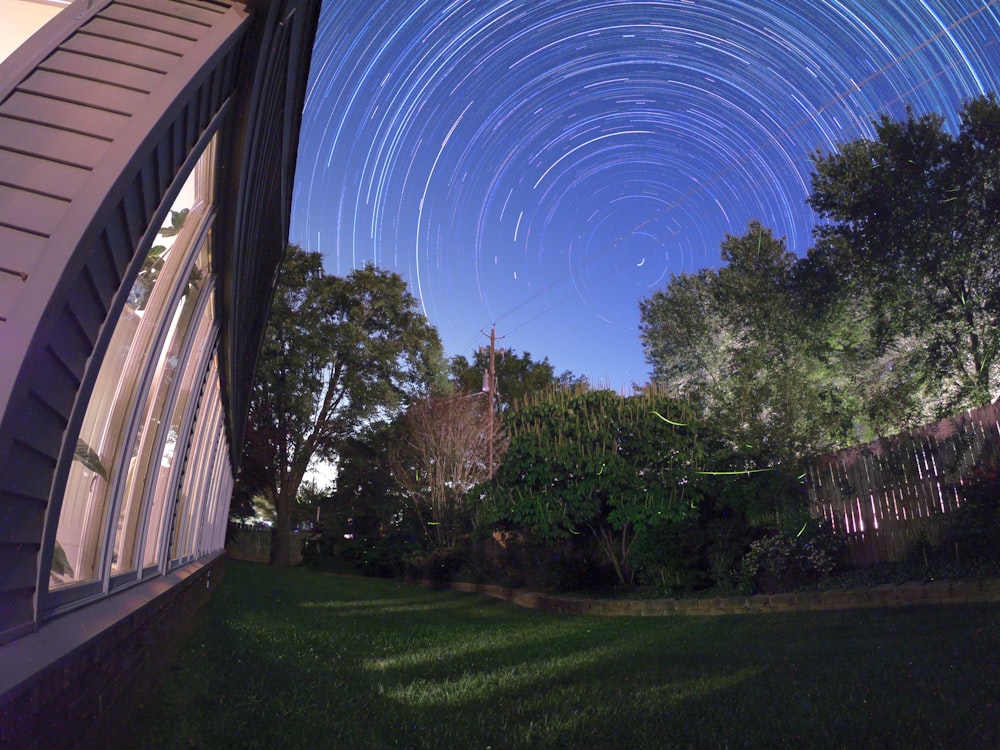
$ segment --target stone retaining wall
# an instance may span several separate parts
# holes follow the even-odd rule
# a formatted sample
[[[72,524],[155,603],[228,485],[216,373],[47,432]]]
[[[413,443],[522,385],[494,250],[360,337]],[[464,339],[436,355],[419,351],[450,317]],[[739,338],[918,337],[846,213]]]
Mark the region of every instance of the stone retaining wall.
[[[448,583],[425,580],[409,580],[413,584],[436,589],[450,588],[457,591],[482,594],[507,601],[523,607],[565,614],[616,616],[715,615],[834,610],[863,608],[950,604],[1000,601],[1000,579],[939,581],[927,583],[915,582],[898,585],[888,584],[868,588],[736,597],[716,597],[693,599],[590,599],[546,594],[492,585],[458,582]]]

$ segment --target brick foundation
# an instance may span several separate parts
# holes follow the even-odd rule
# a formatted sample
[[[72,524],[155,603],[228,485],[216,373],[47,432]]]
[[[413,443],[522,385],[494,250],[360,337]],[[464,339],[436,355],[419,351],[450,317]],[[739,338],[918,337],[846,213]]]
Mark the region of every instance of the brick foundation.
[[[196,615],[224,574],[224,557],[218,556],[207,562],[195,563],[48,622],[39,631],[0,648],[0,682],[5,691],[0,695],[0,749],[45,750],[52,748],[117,748],[129,716],[137,707],[143,689],[167,668],[182,639],[189,633]]]

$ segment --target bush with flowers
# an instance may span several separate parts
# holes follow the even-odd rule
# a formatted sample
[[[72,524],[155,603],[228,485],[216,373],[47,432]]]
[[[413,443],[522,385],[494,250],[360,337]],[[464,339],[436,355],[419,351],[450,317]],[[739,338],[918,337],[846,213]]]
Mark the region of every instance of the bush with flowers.
[[[825,522],[812,520],[806,522],[797,534],[774,533],[753,542],[742,561],[738,587],[742,594],[769,593],[790,590],[825,579],[836,567],[843,550],[843,542],[835,536]]]

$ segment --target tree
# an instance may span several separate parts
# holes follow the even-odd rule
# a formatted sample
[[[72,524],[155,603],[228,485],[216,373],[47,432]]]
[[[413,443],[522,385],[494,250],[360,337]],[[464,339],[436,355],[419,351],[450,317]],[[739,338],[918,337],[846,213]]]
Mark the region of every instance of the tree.
[[[254,490],[272,498],[276,512],[272,541],[272,565],[289,565],[289,545],[293,514],[304,475],[315,459],[332,460],[346,439],[371,422],[391,419],[400,408],[421,394],[442,372],[441,344],[434,328],[429,325],[400,276],[368,265],[342,278],[324,274],[321,256],[290,245],[281,270],[262,349],[251,402],[241,476],[254,485]]]
[[[837,415],[844,405],[836,368],[823,359],[824,349],[817,344],[828,339],[817,335],[826,320],[811,313],[800,277],[800,262],[770,230],[752,220],[743,236],[727,235],[721,246],[722,269],[673,276],[665,289],[640,302],[641,335],[654,382],[673,394],[690,398],[700,406],[702,419],[710,421],[737,445],[754,445],[754,453],[765,462],[788,462],[812,451],[827,449],[848,439],[852,420]]]
[[[495,459],[502,459],[506,444],[506,436],[499,420],[489,420],[487,411],[490,407],[487,394],[481,392],[470,394],[460,392],[450,395],[430,395],[411,405],[402,418],[402,438],[389,452],[394,479],[403,487],[429,539],[440,549],[454,546],[459,533],[474,524],[473,510],[470,506],[469,493],[475,486],[489,479],[491,474],[489,463],[491,447]]]
[[[400,442],[400,421],[397,417],[393,422],[372,424],[347,439],[338,450],[336,488],[321,505],[322,511],[321,523],[322,535],[317,552],[351,564],[364,573],[374,575],[398,575],[402,573],[407,557],[417,548],[422,547],[421,526],[409,502],[393,479],[389,458],[391,448]]]
[[[585,382],[583,378],[578,378],[567,370],[557,377],[547,357],[535,362],[528,351],[519,354],[504,350],[495,355],[495,367],[497,398],[497,409],[504,411],[536,394],[547,392],[554,387],[569,388]],[[451,376],[458,389],[468,393],[480,391],[484,382],[484,374],[489,371],[489,349],[481,348],[474,353],[472,363],[462,355],[455,356],[451,361]]]
[[[635,539],[651,525],[688,514],[690,484],[701,457],[701,447],[689,420],[693,416],[685,403],[653,391],[625,398],[610,391],[578,390],[574,392],[558,391],[508,415],[511,443],[506,456],[487,495],[495,519],[522,525],[544,542],[589,531],[598,544],[623,585],[633,582],[630,554]]]
[[[836,271],[830,260],[828,246],[818,245],[797,263],[796,278],[809,338],[809,349],[821,371],[825,387],[822,398],[832,435],[840,435],[829,448],[834,449],[871,441],[881,436],[897,433],[913,423],[922,412],[921,401],[924,374],[916,367],[897,366],[914,346],[913,339],[880,340],[883,327],[871,317],[871,292],[864,287],[855,273]]]
[[[715,270],[702,270],[695,274],[672,275],[666,289],[654,292],[650,298],[640,301],[640,333],[647,361],[652,368],[651,379],[673,393],[690,397],[696,396],[708,405],[717,399],[723,387],[730,357],[740,340],[738,332],[729,326],[715,298],[718,276]]]
[[[909,114],[901,123],[883,117],[875,123],[876,140],[858,140],[841,146],[837,153],[814,155],[815,172],[809,204],[827,221],[816,230],[818,245],[839,276],[853,280],[864,289],[870,329],[881,353],[891,353],[890,366],[909,375],[903,382],[918,392],[924,408],[915,420],[935,419],[991,400],[1000,385],[1000,125],[1000,108],[993,94],[968,101],[960,112],[961,126],[956,137],[944,130],[941,116]]]

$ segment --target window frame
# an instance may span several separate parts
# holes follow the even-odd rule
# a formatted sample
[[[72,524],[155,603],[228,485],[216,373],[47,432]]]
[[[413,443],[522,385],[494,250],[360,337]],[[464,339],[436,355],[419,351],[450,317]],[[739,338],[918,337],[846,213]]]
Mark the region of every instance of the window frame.
[[[187,465],[204,457],[190,454],[196,447],[194,435],[201,407],[210,406],[213,420],[224,426],[218,363],[220,330],[217,315],[217,277],[213,262],[212,232],[218,212],[218,131],[209,136],[188,170],[179,174],[164,203],[169,206],[163,216],[169,218],[184,185],[202,169],[205,189],[197,191],[186,221],[192,227],[169,248],[183,259],[167,281],[170,286],[157,298],[156,309],[144,308],[156,324],[141,340],[144,359],[139,363],[137,383],[128,392],[121,420],[125,432],[108,471],[100,528],[96,532],[96,579],[52,586],[48,570],[40,571],[36,611],[42,620],[85,605],[172,570],[170,544],[180,488]],[[162,368],[157,367],[170,344],[174,319],[196,264],[204,255],[206,280],[198,291],[193,311],[180,340],[173,382],[167,384],[158,410],[149,403],[158,396],[151,389],[160,382]],[[189,368],[194,368],[192,392],[179,423],[175,462],[166,476],[160,529],[155,539],[147,539],[147,528],[151,520],[159,463],[169,431],[162,423],[170,421]],[[114,571],[112,562],[126,488],[139,488],[136,527],[131,529],[134,563],[128,570]],[[138,432],[148,414],[156,421],[155,434],[148,435],[152,459],[143,462]],[[146,260],[158,236],[151,226],[164,224],[155,218],[145,236],[151,238],[136,255]],[[147,543],[157,546],[156,564],[145,565]],[[215,393],[215,404],[208,404],[202,397],[207,388]],[[136,474],[129,483],[129,462],[136,461]],[[224,430],[217,437],[229,450],[228,437]],[[109,419],[117,406],[113,403],[106,412]],[[57,542],[57,529],[53,529],[50,544]],[[199,350],[199,338],[203,333],[206,339]],[[120,315],[114,318],[116,326],[124,320]],[[206,315],[209,319],[207,331],[202,324]],[[70,506],[62,504],[60,514]]]

